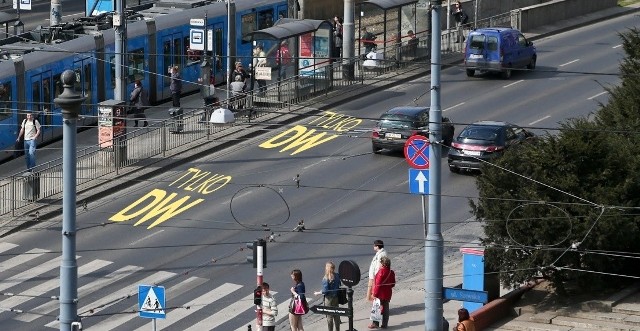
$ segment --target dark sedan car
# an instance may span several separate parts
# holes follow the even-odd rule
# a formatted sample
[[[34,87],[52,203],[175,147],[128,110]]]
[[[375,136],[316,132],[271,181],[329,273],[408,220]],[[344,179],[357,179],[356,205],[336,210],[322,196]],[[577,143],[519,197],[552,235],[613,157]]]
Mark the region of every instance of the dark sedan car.
[[[373,129],[372,140],[372,151],[375,153],[380,153],[382,149],[397,151],[403,151],[406,140],[411,136],[418,134],[428,137],[429,133],[429,107],[395,107],[383,113],[377,121],[376,127]],[[442,135],[443,143],[448,146],[452,141],[454,133],[454,128],[449,119],[443,116],[442,121]]]
[[[494,158],[502,155],[507,148],[531,138],[534,137],[534,134],[516,125],[507,122],[487,121],[482,121],[471,124],[464,128],[452,143],[448,155],[448,162],[450,171],[454,172],[458,172],[462,169],[471,170],[480,170],[483,161],[490,161]]]

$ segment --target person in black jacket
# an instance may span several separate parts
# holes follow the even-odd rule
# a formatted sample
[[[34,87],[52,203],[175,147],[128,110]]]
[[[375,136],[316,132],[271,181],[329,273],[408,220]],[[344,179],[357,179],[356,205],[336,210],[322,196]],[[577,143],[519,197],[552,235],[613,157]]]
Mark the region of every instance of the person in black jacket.
[[[451,14],[456,22],[456,27],[458,31],[458,37],[457,42],[462,42],[466,39],[463,34],[463,29],[467,26],[469,18],[465,11],[463,10],[462,5],[458,0],[454,6],[455,7],[451,10]],[[459,37],[462,36],[462,38]]]
[[[130,103],[134,112],[134,127],[138,127],[138,120],[144,120],[144,127],[149,126],[144,112],[149,105],[148,93],[143,87],[140,80],[135,81],[134,89],[130,96]]]

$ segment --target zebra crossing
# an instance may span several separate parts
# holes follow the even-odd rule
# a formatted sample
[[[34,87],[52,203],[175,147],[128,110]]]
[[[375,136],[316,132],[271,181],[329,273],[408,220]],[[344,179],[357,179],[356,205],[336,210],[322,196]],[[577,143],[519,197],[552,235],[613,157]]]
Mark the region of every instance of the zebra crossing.
[[[185,330],[213,330],[234,320],[234,327],[246,331],[246,325],[255,324],[255,317],[246,313],[255,310],[252,294],[238,299],[233,297],[239,293],[252,293],[252,286],[229,283],[223,283],[201,295],[196,290],[202,286],[212,287],[211,280],[200,277],[177,277],[176,273],[165,271],[156,271],[144,273],[144,267],[127,265],[107,274],[105,268],[115,266],[114,262],[101,259],[90,260],[77,255],[78,269],[78,294],[80,302],[78,308],[78,314],[83,317],[84,330],[149,330],[149,319],[139,318],[137,302],[122,309],[124,300],[137,296],[137,284],[157,284],[174,279],[166,288],[167,293],[172,293],[168,302],[167,318],[155,320],[157,330],[176,330],[176,323],[184,323],[177,328]],[[37,248],[21,253],[19,245],[2,242],[0,248],[0,323],[16,330],[49,329],[59,329],[59,324],[56,319],[60,305],[56,298],[59,293],[60,282],[58,275],[62,257],[46,255],[52,251]],[[136,286],[128,286],[110,292],[101,298],[98,294],[108,286],[112,286],[127,277],[137,278],[126,282]],[[283,302],[278,307],[281,318],[286,316],[288,302]],[[228,303],[221,307],[215,306],[216,302],[224,299]],[[241,314],[247,319],[244,323],[237,323]]]

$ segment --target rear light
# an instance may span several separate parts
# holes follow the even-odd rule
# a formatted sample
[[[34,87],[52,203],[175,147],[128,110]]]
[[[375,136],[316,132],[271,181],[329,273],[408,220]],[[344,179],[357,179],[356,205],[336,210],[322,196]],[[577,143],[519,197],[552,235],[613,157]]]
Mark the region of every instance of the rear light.
[[[417,135],[420,131],[415,130],[411,130],[410,132],[410,136]]]
[[[372,138],[379,138],[380,136],[379,131],[374,129],[372,133]]]
[[[462,149],[462,144],[456,142],[452,142],[451,145],[452,148],[457,149]]]

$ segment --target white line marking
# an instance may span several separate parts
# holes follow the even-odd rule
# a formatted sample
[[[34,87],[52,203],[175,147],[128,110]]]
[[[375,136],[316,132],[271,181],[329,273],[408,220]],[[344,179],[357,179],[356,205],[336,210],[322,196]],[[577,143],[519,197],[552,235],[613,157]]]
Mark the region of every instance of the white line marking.
[[[139,313],[133,313],[129,314],[123,314],[115,315],[99,323],[93,327],[87,329],[87,331],[96,330],[119,330],[132,329],[130,328],[121,328],[120,326],[134,319],[139,318]],[[165,294],[171,293],[175,297],[191,290],[207,282],[207,279],[198,277],[191,277],[173,286],[166,289]],[[183,310],[192,311],[185,309],[179,309],[166,312],[173,322],[173,317],[176,312]],[[127,311],[137,311],[139,307],[138,302],[128,308]],[[167,303],[167,306],[175,306],[175,303],[171,304]],[[148,326],[145,327],[148,331]],[[156,320],[160,322],[160,319]]]
[[[93,302],[77,310],[81,314],[85,314],[86,316],[90,316],[99,312],[121,301],[125,296],[135,296],[137,300],[137,285],[126,287],[111,293],[107,296]],[[134,284],[158,284],[175,275],[175,273],[159,271]],[[46,327],[60,329],[59,321],[53,321],[45,325]],[[135,290],[131,289],[135,286]]]
[[[113,272],[108,275],[98,279],[83,286],[78,289],[78,297],[84,297],[98,289],[105,287],[113,283],[142,269],[142,267],[128,265]],[[59,302],[55,300],[52,300],[31,310],[40,313],[40,314],[32,314],[26,313],[17,315],[15,319],[26,322],[31,322],[43,316],[41,314],[48,314],[59,308]]]
[[[579,61],[579,59],[574,59],[576,60],[573,60],[569,62],[559,65],[559,67],[561,67],[574,63]]]
[[[4,280],[0,285],[0,291],[4,291],[9,288],[22,283],[35,277],[60,267],[60,262],[63,257],[56,257],[36,266],[36,267],[29,269]]]
[[[137,240],[130,243],[129,245],[134,245],[138,243],[154,236],[158,234],[159,234],[165,230],[163,229],[161,229]]]
[[[168,315],[168,319],[157,319],[157,330],[162,330],[181,320],[210,304],[242,288],[242,286],[236,284],[226,283],[221,286],[187,303],[183,305],[191,308],[187,309],[179,309],[171,311]],[[244,305],[245,309],[255,307],[246,301]],[[148,330],[148,325],[146,325],[135,331],[144,331]],[[227,321],[225,320],[221,322]]]
[[[510,84],[503,86],[503,88],[506,88],[517,84],[524,81],[525,80],[519,80],[517,81],[516,81]]]
[[[25,254],[19,255],[0,263],[0,272],[3,272],[12,268],[19,265],[25,264],[29,261],[38,257],[50,251],[36,248],[29,251]]]
[[[605,91],[603,92],[602,92],[593,96],[588,98],[588,100],[591,100],[598,97],[599,96],[604,95],[602,94],[606,94],[609,92]]]
[[[60,279],[55,278],[33,287],[26,291],[19,293],[21,295],[11,297],[0,302],[0,306],[7,308],[15,308],[19,305],[23,304],[28,301],[34,299],[34,296],[45,296],[46,293],[59,287],[60,283]],[[79,278],[106,266],[113,262],[98,259],[89,262],[89,263],[79,266],[78,270],[77,270]]]
[[[528,124],[530,126],[542,121],[551,117],[552,116],[548,115],[544,117],[532,122]]]
[[[611,47],[614,49],[621,47],[622,47],[622,44],[618,44],[618,45]]]
[[[443,112],[446,112],[447,111],[463,105],[466,103],[464,102],[462,102],[460,103],[450,107],[443,110]]]

